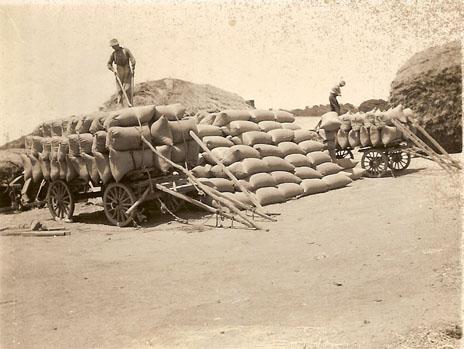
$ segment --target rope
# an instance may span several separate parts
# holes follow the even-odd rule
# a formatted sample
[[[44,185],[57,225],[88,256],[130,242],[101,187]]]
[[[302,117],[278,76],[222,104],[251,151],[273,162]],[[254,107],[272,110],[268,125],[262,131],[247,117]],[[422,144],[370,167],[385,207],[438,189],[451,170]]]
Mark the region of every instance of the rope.
[[[56,155],[57,161],[62,161],[60,160],[61,148],[61,141],[58,145],[58,147]]]
[[[134,151],[130,150],[129,153],[131,156],[132,161],[133,165],[133,169],[136,169],[137,167],[136,162],[134,156]]]
[[[153,192],[154,191],[153,184],[150,172],[149,170],[146,170],[147,174],[149,180],[150,192]]]
[[[161,212],[164,214],[168,213],[172,216],[173,216],[175,220],[181,223],[188,224],[188,221],[179,217],[173,213],[173,212],[169,210],[162,200],[159,197],[157,198],[160,204]]]
[[[142,140],[142,139],[141,137],[142,147],[142,162],[141,167],[142,171],[145,171],[146,170],[145,163],[145,158],[144,160],[145,156],[144,157],[145,149],[145,144]],[[141,135],[142,134],[142,130],[140,130]]]
[[[80,135],[78,131],[76,134],[77,135],[78,149],[78,154],[80,155],[82,151],[80,140]]]

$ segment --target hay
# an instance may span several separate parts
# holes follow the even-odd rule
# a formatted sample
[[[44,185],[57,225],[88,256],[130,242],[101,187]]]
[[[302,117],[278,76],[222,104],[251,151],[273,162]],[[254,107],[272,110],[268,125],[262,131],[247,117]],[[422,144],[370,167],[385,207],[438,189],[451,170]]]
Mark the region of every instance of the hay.
[[[25,153],[24,149],[12,149],[8,150],[0,151],[0,181],[6,181],[6,182],[10,181],[16,177],[20,175],[23,169],[23,163],[20,154]]]
[[[389,101],[390,105],[401,104],[412,109],[415,113],[417,121],[449,152],[460,152],[462,147],[462,97],[461,42],[457,40],[444,45],[430,48],[416,54],[407,61],[399,70],[395,79],[392,83]]]

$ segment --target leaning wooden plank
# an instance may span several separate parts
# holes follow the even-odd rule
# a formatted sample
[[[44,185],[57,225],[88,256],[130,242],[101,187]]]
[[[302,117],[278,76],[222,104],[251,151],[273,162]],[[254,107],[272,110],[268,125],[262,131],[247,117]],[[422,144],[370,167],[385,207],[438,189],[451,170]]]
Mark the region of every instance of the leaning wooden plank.
[[[416,123],[412,125],[421,132],[438,150],[454,165],[459,169],[461,169],[461,165],[460,162],[455,159],[452,158],[449,154],[424,128]]]
[[[190,135],[195,141],[213,160],[217,165],[221,166],[224,171],[228,176],[240,189],[253,203],[260,210],[264,211],[262,206],[254,195],[244,187],[228,168],[218,159],[216,157],[193,131],[190,131]],[[262,217],[267,219],[271,221],[275,221],[277,220],[269,216],[262,212],[256,211],[256,213]]]
[[[179,198],[184,200],[205,210],[212,213],[218,213],[229,219],[238,221],[243,224],[247,226],[249,226],[250,225],[246,222],[241,221],[235,217],[234,216],[205,204],[188,196],[168,188],[160,184],[155,184],[155,187],[159,190]]]
[[[143,193],[141,197],[135,202],[134,203],[125,213],[126,215],[130,215],[141,203],[143,203],[147,195],[148,195],[150,191],[150,187],[148,187]]]
[[[46,184],[46,183],[45,179],[42,179],[42,180],[36,195],[35,200],[37,202],[39,201],[39,197],[41,193],[42,190]]]
[[[238,207],[244,210],[253,210],[254,208],[254,207],[243,203],[231,197],[229,197],[218,191],[217,189],[211,188],[213,192],[214,193],[219,196],[225,199],[229,200],[233,203]]]
[[[261,228],[253,222],[249,220],[245,215],[243,215],[239,209],[233,205],[230,200],[226,200],[223,198],[219,197],[212,192],[211,188],[204,184],[199,181],[190,171],[179,165],[175,163],[156,150],[150,142],[142,135],[141,136],[142,141],[158,156],[167,162],[172,166],[187,175],[188,178],[205,193],[228,208],[233,212],[240,217],[245,221],[251,226],[259,230]]]
[[[448,163],[443,161],[443,159],[434,151],[406,127],[396,120],[391,120],[397,128],[421,150],[431,157],[431,159],[437,163],[441,167],[450,175],[454,175],[453,171],[450,167]]]
[[[218,202],[218,203],[223,205],[247,222],[255,228],[259,230],[261,230],[261,228],[242,213],[234,204],[230,199],[225,197],[219,196],[214,193],[214,189],[200,182],[197,182],[201,184],[199,186],[201,190]]]

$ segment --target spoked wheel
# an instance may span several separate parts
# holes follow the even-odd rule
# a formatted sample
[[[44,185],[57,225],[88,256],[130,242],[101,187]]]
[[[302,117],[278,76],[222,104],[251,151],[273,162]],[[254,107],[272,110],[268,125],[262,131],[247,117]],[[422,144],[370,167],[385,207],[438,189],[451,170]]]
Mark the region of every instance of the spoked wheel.
[[[393,171],[397,172],[401,171],[405,169],[409,166],[411,159],[411,154],[400,149],[396,149],[389,152],[388,156],[389,160],[390,167]]]
[[[185,205],[185,201],[172,195],[163,195],[160,199],[165,205],[168,210],[172,213],[176,213],[180,211]],[[161,206],[161,210],[163,209]]]
[[[117,226],[122,227],[129,225],[133,220],[133,213],[127,216],[126,212],[136,201],[134,192],[127,186],[125,184],[112,182],[108,185],[104,191],[103,200],[105,214],[110,223]]]
[[[361,161],[361,165],[363,169],[366,169],[366,174],[370,177],[375,178],[379,178],[385,175],[388,169],[388,158],[385,153],[380,151],[371,149],[366,151],[363,155]]]
[[[336,152],[336,158],[339,159],[347,158],[354,159],[354,156],[350,149],[338,149]]]
[[[74,211],[75,205],[74,199],[71,191],[67,183],[61,180],[57,180],[50,183],[48,188],[47,195],[47,205],[51,214],[53,218],[64,219],[71,219],[73,215]]]

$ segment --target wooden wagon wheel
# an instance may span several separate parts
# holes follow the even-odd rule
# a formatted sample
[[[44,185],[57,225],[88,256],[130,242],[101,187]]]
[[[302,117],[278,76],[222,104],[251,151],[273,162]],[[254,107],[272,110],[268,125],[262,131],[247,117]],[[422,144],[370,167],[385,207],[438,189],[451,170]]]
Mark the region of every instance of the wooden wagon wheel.
[[[350,149],[339,149],[337,150],[336,151],[336,158],[339,159],[348,158],[354,159],[354,156]]]
[[[384,152],[373,149],[365,151],[361,159],[361,165],[363,169],[366,169],[366,174],[370,177],[375,178],[379,178],[385,175],[388,169],[388,164],[389,164],[387,155]]]
[[[75,203],[74,198],[72,192],[67,183],[61,180],[57,180],[50,183],[48,187],[47,196],[47,205],[51,214],[53,218],[64,219],[71,219],[73,215],[75,207]]]
[[[126,185],[122,183],[115,183],[113,182],[108,185],[104,191],[103,200],[105,214],[110,223],[117,226],[122,227],[126,226],[133,221],[133,213],[129,215],[125,213],[134,203],[136,201],[134,191]]]
[[[160,198],[163,203],[164,203],[166,207],[170,212],[175,213],[179,212],[185,205],[185,201],[172,195],[166,194],[168,195],[164,195]]]
[[[411,160],[411,156],[409,152],[406,152],[400,149],[394,149],[396,150],[389,151],[388,155],[390,167],[393,171],[397,172],[401,171],[405,169],[409,166]]]

